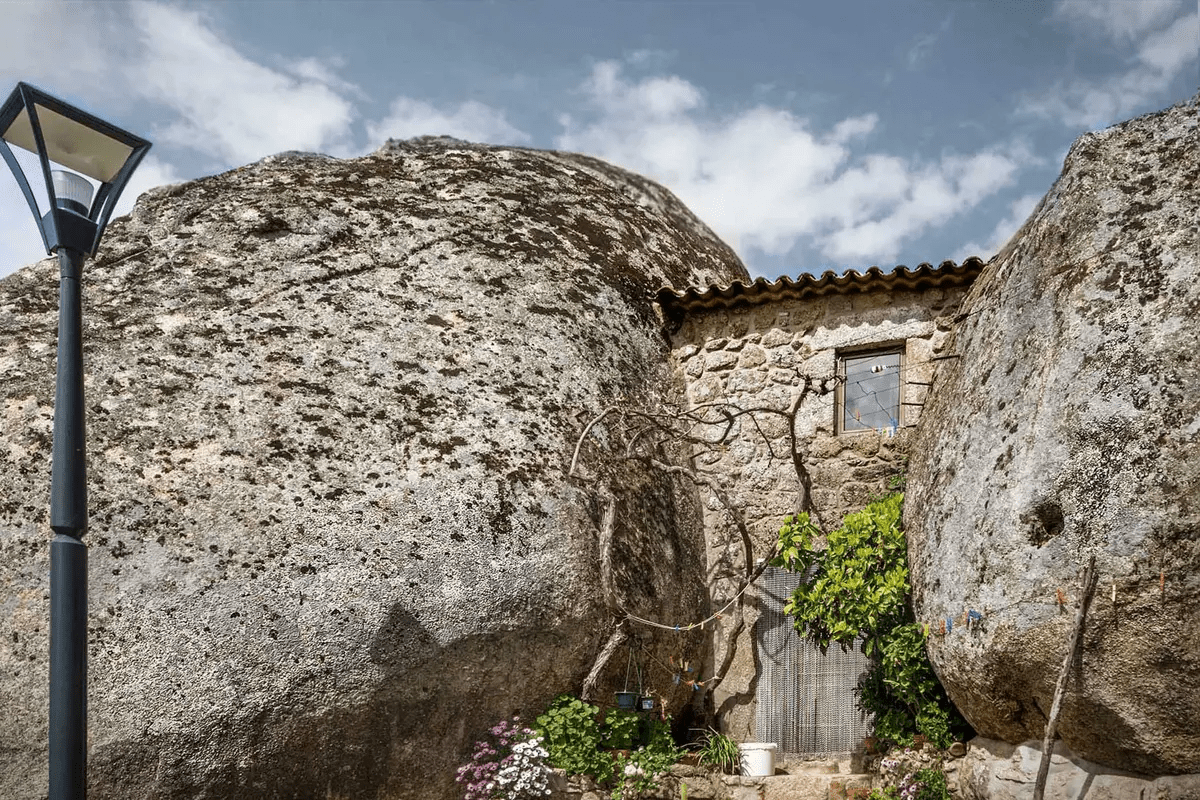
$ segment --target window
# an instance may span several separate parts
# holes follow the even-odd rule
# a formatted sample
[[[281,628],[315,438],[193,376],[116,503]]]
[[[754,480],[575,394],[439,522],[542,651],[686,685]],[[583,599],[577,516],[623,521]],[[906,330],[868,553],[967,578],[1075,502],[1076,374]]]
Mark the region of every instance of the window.
[[[837,428],[839,433],[874,430],[889,430],[893,432],[902,424],[901,376],[903,361],[903,345],[889,348],[838,354],[838,373],[844,380],[839,384],[836,403],[837,409]]]

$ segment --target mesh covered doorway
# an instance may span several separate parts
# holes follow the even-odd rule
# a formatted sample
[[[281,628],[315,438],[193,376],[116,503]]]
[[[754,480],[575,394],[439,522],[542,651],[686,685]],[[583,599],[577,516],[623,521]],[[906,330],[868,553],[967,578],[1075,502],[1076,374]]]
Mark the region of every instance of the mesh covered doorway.
[[[768,566],[759,581],[761,614],[755,628],[755,642],[760,672],[756,695],[755,735],[759,741],[776,743],[781,752],[813,756],[847,752],[855,749],[868,734],[869,718],[857,709],[854,689],[861,674],[868,668],[868,660],[858,648],[845,653],[835,644],[825,655],[794,631],[791,619],[783,613],[784,604],[801,579],[799,574]]]

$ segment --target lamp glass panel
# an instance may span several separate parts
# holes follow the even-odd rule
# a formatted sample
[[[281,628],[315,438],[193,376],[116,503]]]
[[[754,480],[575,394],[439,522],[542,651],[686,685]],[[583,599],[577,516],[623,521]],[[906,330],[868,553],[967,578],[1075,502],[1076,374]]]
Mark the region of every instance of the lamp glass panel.
[[[114,178],[131,155],[133,148],[81,123],[38,105],[37,112],[49,159],[65,167],[102,182],[109,182]],[[22,110],[2,136],[4,140],[17,147],[36,153],[37,148],[27,108]]]
[[[50,207],[48,191],[44,178],[40,161],[37,155],[20,147],[13,146],[11,151],[33,195],[39,210],[36,216],[40,219],[41,214],[45,213]],[[12,181],[2,182],[10,185],[19,192],[16,182]]]

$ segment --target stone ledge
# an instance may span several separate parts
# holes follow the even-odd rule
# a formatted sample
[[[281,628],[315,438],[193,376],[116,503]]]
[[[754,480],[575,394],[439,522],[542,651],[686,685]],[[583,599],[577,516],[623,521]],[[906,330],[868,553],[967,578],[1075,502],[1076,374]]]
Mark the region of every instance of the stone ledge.
[[[1078,757],[1059,740],[1054,749],[1044,796],[1046,800],[1118,800],[1142,798],[1146,800],[1200,800],[1200,774],[1185,774],[1169,776],[1148,776],[1111,769]],[[1031,796],[1042,754],[1040,742],[1030,741],[1018,745],[977,737],[960,763],[959,772],[960,796],[966,800],[1022,800]]]

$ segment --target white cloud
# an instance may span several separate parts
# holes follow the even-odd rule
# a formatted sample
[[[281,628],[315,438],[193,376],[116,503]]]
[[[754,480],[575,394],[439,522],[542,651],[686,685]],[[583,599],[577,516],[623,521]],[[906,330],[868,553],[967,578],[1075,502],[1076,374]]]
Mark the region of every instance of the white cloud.
[[[217,169],[244,163],[286,150],[313,150],[342,155],[351,154],[350,126],[356,114],[348,97],[361,96],[361,90],[337,76],[338,61],[307,58],[282,63],[276,70],[246,58],[221,36],[204,12],[152,2],[84,3],[44,0],[37,2],[4,3],[4,25],[0,27],[0,75],[29,81],[53,91],[55,86],[70,86],[73,92],[111,111],[131,102],[147,101],[169,110],[162,125],[149,136],[158,143],[193,150],[214,159]],[[56,40],[71,42],[70,58],[48,58],[44,31],[55,30]]]
[[[624,60],[629,64],[648,69],[664,69],[677,58],[677,52],[648,48],[629,51]]]
[[[832,257],[844,261],[870,259],[873,254],[882,253],[890,259],[905,239],[936,225],[972,207],[986,197],[1013,183],[1017,172],[1027,159],[1020,150],[1010,149],[1006,151],[987,151],[968,157],[948,156],[933,164],[918,166],[883,162],[882,174],[870,177],[855,175],[847,187],[839,179],[830,186],[824,201],[831,204],[858,201],[858,207],[863,207],[862,196],[876,192],[886,199],[886,203],[878,203],[864,219],[845,219],[846,224],[825,237],[823,250]]]
[[[78,3],[65,0],[41,0],[37,2],[6,2],[1,5],[3,22],[0,26],[0,90],[6,92],[18,81],[26,81],[52,92],[56,86],[69,86],[81,96],[108,101],[122,96],[124,87],[111,81],[111,66],[123,53],[124,39],[114,34],[120,30],[123,18],[123,6],[106,3]],[[52,31],[55,42],[70,42],[69,57],[64,57],[47,44],[47,31]]]
[[[1139,60],[1149,68],[1158,71],[1162,74],[1173,76],[1181,71],[1189,63],[1197,59],[1197,49],[1200,44],[1200,15],[1193,13],[1179,18],[1167,27],[1149,34],[1143,41],[1138,53]]]
[[[367,129],[369,138],[377,147],[389,138],[403,139],[424,135],[445,135],[469,141],[496,144],[519,144],[529,142],[530,136],[508,123],[503,112],[476,101],[466,101],[451,111],[443,111],[428,103],[404,97],[393,100],[388,117],[380,121],[368,124]]]
[[[293,64],[291,74],[271,69],[247,59],[215,33],[201,12],[148,3],[134,3],[129,8],[141,47],[140,57],[125,71],[129,85],[144,97],[170,107],[176,118],[155,133],[161,142],[202,151],[224,163],[246,163],[283,150],[309,150],[338,153],[350,151],[349,136],[354,113],[352,104],[338,93],[346,84],[331,79],[329,70],[312,59]]]
[[[337,57],[330,59],[328,63],[316,58],[311,57],[290,61],[282,62],[283,68],[296,77],[306,81],[318,83],[356,97],[363,98],[366,94],[355,84],[343,80],[334,70],[345,66],[344,59]]]
[[[636,122],[672,116],[698,107],[704,102],[699,90],[686,81],[676,76],[652,77],[636,84],[629,84],[622,79],[620,63],[613,61],[603,61],[594,66],[591,74],[582,88],[592,101],[608,112],[623,115],[630,121]]]
[[[131,106],[151,107],[163,122],[153,131],[138,130],[156,143],[155,155],[143,162],[123,194],[116,213],[126,213],[146,188],[187,178],[159,154],[189,150],[207,157],[212,168],[224,169],[285,150],[316,150],[341,155],[354,154],[350,136],[355,107],[347,97],[362,97],[358,88],[337,77],[338,61],[307,58],[284,62],[275,70],[246,58],[222,37],[204,13],[175,6],[145,2],[85,4],[48,0],[36,3],[5,3],[4,25],[0,27],[0,78],[8,85],[24,79],[54,92],[58,86],[71,86],[68,102],[87,97],[85,105],[116,121],[132,114]],[[19,192],[6,181],[0,196],[0,276],[41,257],[35,225]],[[72,42],[70,58],[48,58],[44,32],[53,29],[59,40]]]
[[[1116,41],[1135,41],[1148,31],[1155,29],[1176,15],[1183,4],[1182,0],[1063,0],[1056,6],[1053,17],[1085,30],[1097,29]]]
[[[1042,199],[1042,194],[1031,193],[1022,196],[1011,203],[1009,207],[1009,214],[997,224],[983,244],[973,241],[961,247],[953,257],[960,262],[969,256],[977,256],[987,260],[997,254],[1029,217]]]
[[[838,123],[834,128],[829,139],[840,144],[845,143],[855,138],[869,134],[874,130],[878,122],[878,116],[874,114],[868,114],[863,116],[848,118]]]
[[[873,113],[844,119],[826,133],[814,132],[810,123],[784,110],[760,105],[722,118],[708,111],[702,91],[675,75],[628,80],[617,62],[597,63],[582,89],[594,113],[585,121],[564,114],[556,147],[590,153],[663,182],[734,248],[742,252],[752,249],[771,255],[785,254],[802,239],[841,263],[885,263],[895,258],[905,240],[970,208],[1015,179],[1018,170],[1033,159],[1018,147],[995,148],[972,155],[948,155],[928,164],[881,153],[857,152],[879,123]]]
[[[1096,129],[1125,119],[1161,99],[1163,93],[1198,55],[1197,44],[1200,39],[1200,16],[1194,12],[1175,17],[1183,5],[1176,0],[1068,0],[1057,5],[1055,16],[1084,31],[1107,38],[1129,52],[1127,70],[1100,80],[1076,79],[1056,82],[1048,91],[1027,97],[1019,108],[1020,113],[1056,120],[1070,127]]]

